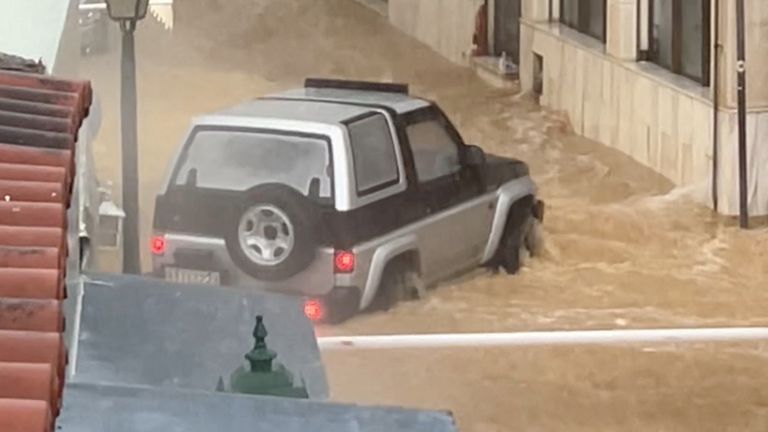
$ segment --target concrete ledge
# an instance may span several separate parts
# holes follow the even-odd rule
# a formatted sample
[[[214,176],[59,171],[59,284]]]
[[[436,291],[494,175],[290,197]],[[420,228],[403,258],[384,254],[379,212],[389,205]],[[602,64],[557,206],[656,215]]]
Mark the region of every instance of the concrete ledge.
[[[517,65],[508,63],[503,71],[499,64],[500,57],[482,56],[471,58],[471,67],[479,77],[492,86],[505,89],[516,88],[519,75]]]

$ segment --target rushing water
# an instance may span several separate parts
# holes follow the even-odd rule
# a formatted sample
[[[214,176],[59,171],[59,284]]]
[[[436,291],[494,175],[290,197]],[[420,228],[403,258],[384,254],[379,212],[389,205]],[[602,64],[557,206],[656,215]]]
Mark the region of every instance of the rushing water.
[[[149,229],[151,207],[167,163],[192,116],[272,91],[298,86],[306,76],[336,76],[410,82],[414,93],[437,100],[456,122],[467,141],[482,145],[485,150],[528,160],[548,207],[545,223],[546,253],[513,278],[479,271],[434,290],[427,299],[403,305],[385,314],[367,314],[339,327],[318,329],[321,334],[371,334],[674,326],[765,325],[768,302],[768,236],[765,230],[741,232],[697,203],[706,199],[706,186],[681,189],[618,152],[572,135],[563,116],[541,109],[524,96],[487,87],[468,70],[453,65],[388,26],[385,20],[351,0],[176,0],[176,27],[171,34],[149,20],[140,26],[138,46],[143,227]],[[764,343],[683,347],[495,349],[328,353],[325,357],[335,399],[347,401],[407,405],[454,410],[463,431],[558,430],[678,430],[711,431],[768,429],[768,357]],[[92,78],[105,103],[106,118],[96,154],[104,177],[117,179],[118,168],[116,55],[86,59],[83,74]]]

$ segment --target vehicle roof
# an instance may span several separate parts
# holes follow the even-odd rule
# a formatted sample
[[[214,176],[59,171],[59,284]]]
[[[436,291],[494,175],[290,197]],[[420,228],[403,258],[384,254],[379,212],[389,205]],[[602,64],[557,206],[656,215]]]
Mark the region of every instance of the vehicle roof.
[[[422,99],[416,98],[404,93],[341,89],[325,88],[301,88],[287,91],[270,96],[270,97],[300,100],[331,101],[347,103],[355,103],[375,105],[382,105],[392,109],[401,114],[430,105],[428,102]]]
[[[371,110],[371,108],[332,103],[309,101],[262,99],[256,99],[210,114],[216,118],[227,117],[240,117],[263,118],[330,124],[338,124],[346,120],[362,114]]]
[[[212,113],[207,118],[216,117],[217,121],[222,121],[222,117],[247,117],[299,121],[336,125],[381,106],[389,108],[400,114],[430,105],[427,101],[411,97],[406,94],[371,91],[304,88],[269,95],[263,98],[256,99]]]

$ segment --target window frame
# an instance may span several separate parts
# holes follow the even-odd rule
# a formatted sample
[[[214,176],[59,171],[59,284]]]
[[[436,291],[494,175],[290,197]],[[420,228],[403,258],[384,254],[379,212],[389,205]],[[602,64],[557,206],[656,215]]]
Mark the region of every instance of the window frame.
[[[702,0],[702,36],[701,53],[702,57],[701,66],[701,76],[693,76],[684,72],[683,68],[682,17],[682,2],[692,0],[666,0],[672,2],[671,56],[672,62],[671,68],[659,62],[657,44],[653,36],[654,0],[639,0],[638,7],[647,9],[647,16],[643,23],[643,14],[639,13],[638,18],[645,31],[640,34],[648,39],[644,40],[638,39],[639,44],[639,60],[650,62],[666,70],[689,79],[705,87],[711,87],[711,69],[712,51],[711,47],[712,7],[710,0]]]
[[[385,113],[377,111],[371,111],[355,116],[342,122],[346,129],[346,132],[349,138],[350,153],[353,165],[352,169],[355,179],[355,190],[358,198],[363,198],[397,185],[401,184],[403,176],[402,171],[402,157],[399,151],[399,145],[397,137],[393,132],[393,126],[389,118]],[[395,178],[369,187],[364,189],[360,189],[357,168],[357,157],[355,151],[355,146],[349,133],[349,127],[355,123],[373,117],[379,115],[383,117],[388,128],[393,148],[393,153],[396,172]]]
[[[233,126],[227,125],[196,124],[190,128],[177,155],[173,160],[173,167],[168,176],[166,183],[166,191],[173,189],[182,189],[186,187],[185,182],[178,179],[189,152],[191,146],[198,134],[202,132],[223,132],[246,133],[304,138],[322,140],[326,146],[329,164],[330,195],[329,200],[334,203],[336,199],[335,165],[334,156],[331,136],[322,133],[306,132],[265,127]],[[220,189],[196,186],[196,188],[204,190],[212,190],[227,191],[230,189]]]
[[[602,33],[599,37],[590,32],[589,25],[590,7],[591,3],[581,3],[581,0],[559,0],[559,9],[560,13],[558,19],[559,23],[580,33],[600,41],[605,44],[607,40],[607,0],[603,0]],[[570,24],[564,20],[564,2],[572,2],[576,1],[577,15],[577,22],[575,26]]]
[[[443,112],[434,106],[430,106],[407,114],[404,123],[404,132],[408,138],[408,145],[413,157],[414,175],[416,184],[423,186],[440,180],[446,178],[460,175],[461,171],[465,169],[465,161],[466,145],[458,132],[454,126]],[[458,160],[459,170],[455,173],[422,181],[419,177],[418,168],[413,144],[408,133],[408,127],[417,124],[427,122],[437,122],[443,128],[453,144],[457,152]]]

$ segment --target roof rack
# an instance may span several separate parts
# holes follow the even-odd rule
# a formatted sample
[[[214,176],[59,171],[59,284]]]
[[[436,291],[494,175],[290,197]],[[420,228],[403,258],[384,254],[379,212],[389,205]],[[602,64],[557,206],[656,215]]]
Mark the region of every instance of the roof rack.
[[[358,90],[379,92],[409,94],[409,88],[407,84],[390,83],[332,79],[312,78],[306,78],[304,88],[330,89]]]

